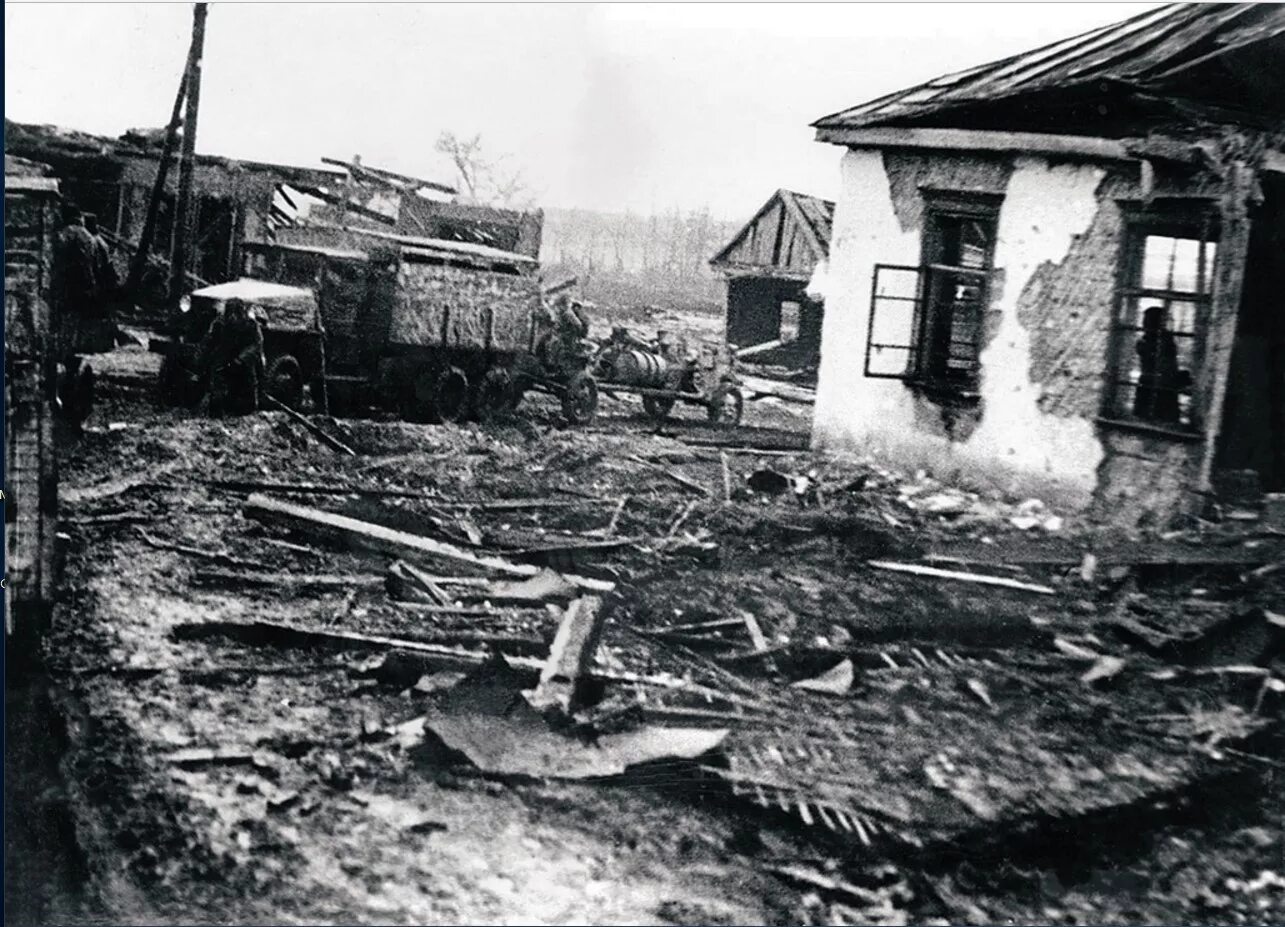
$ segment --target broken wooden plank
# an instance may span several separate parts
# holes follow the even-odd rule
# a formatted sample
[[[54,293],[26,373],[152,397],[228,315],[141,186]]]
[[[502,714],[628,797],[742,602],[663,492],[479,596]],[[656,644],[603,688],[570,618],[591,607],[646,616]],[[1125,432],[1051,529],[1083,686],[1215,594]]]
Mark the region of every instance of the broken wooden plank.
[[[720,460],[723,488],[723,494],[724,502],[730,502],[732,497],[732,484],[729,459],[728,454],[724,451],[720,451],[719,456]]]
[[[872,560],[866,563],[873,568],[907,574],[966,582],[1012,589],[1046,595],[1056,595],[1056,590],[1049,586],[1023,582],[1007,578],[948,570],[914,564]]]
[[[541,568],[530,564],[517,563],[495,556],[479,555],[447,543],[353,518],[276,500],[255,493],[247,499],[244,508],[245,515],[260,521],[337,539],[358,547],[392,555],[408,560],[445,561],[479,571],[526,577],[536,575]],[[605,592],[615,588],[614,583],[585,577],[570,576],[566,578],[582,589]]]
[[[137,533],[148,545],[158,549],[167,550],[199,558],[222,563],[235,568],[243,568],[256,569],[263,565],[259,562],[245,560],[222,552],[210,551],[188,545],[165,541],[156,538],[141,529],[137,529]]]
[[[621,498],[615,509],[609,522],[602,532],[604,536],[609,537],[613,535],[617,529],[618,524],[621,517],[630,500],[630,496],[626,495]]]
[[[576,699],[581,678],[587,674],[594,661],[605,624],[606,614],[601,597],[585,596],[571,602],[564,614],[536,688],[529,700],[532,706],[539,710],[555,708],[565,712],[571,711]]]
[[[760,652],[768,651],[768,642],[755,616],[751,612],[743,610],[741,614],[754,650]]]
[[[440,605],[450,605],[452,601],[450,596],[441,589],[429,575],[403,560],[396,560],[389,568],[385,582],[389,592],[394,598],[412,601],[419,599],[425,599]]]
[[[291,419],[302,426],[326,445],[340,453],[350,456],[357,456],[357,452],[337,438],[329,434],[320,427],[284,403],[269,394],[265,393],[263,398],[270,407],[283,412]]]
[[[672,522],[662,540],[669,541],[674,537],[680,527],[690,516],[698,503],[694,500],[689,503]]]
[[[684,476],[671,468],[664,467],[645,459],[635,453],[628,458],[648,468],[660,473],[679,485],[705,497],[710,495],[709,490],[703,486]]]

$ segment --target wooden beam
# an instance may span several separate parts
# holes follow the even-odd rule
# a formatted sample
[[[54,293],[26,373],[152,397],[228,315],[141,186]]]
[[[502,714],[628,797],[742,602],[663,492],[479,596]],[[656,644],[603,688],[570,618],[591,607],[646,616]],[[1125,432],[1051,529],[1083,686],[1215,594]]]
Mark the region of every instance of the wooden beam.
[[[170,263],[169,297],[171,302],[176,305],[185,287],[185,272],[192,256],[196,225],[193,197],[193,185],[195,170],[195,144],[197,132],[205,26],[208,3],[196,3],[194,8],[192,48],[189,58],[186,82],[186,111],[184,119],[179,172],[179,186],[173,225],[173,246]]]
[[[1048,595],[1054,595],[1057,591],[1048,586],[1022,582],[1006,578],[948,570],[912,564],[869,560],[868,565],[877,569],[904,573],[919,576],[931,577],[1006,588]]]
[[[1243,290],[1251,227],[1248,207],[1258,188],[1256,173],[1241,161],[1229,164],[1224,180],[1224,193],[1220,206],[1220,230],[1214,274],[1208,333],[1196,387],[1200,407],[1203,411],[1204,450],[1199,471],[1198,492],[1205,494],[1212,492],[1212,475],[1221,431],[1224,407]]]
[[[463,566],[478,572],[527,577],[539,573],[541,568],[536,565],[517,563],[499,557],[479,555],[450,544],[345,516],[271,499],[262,495],[256,494],[249,497],[243,510],[247,516],[260,521],[337,539],[357,547],[388,554],[413,562],[448,563]],[[567,576],[568,580],[583,589],[605,592],[615,588],[613,583],[584,577]]]
[[[930,149],[1067,155],[1123,161],[1132,160],[1124,141],[1099,137],[1003,131],[927,128],[817,128],[816,140],[856,148],[925,148]]]
[[[538,710],[555,709],[568,713],[574,706],[580,679],[588,674],[593,664],[606,619],[601,598],[588,596],[572,601],[563,616],[536,688],[528,701]]]

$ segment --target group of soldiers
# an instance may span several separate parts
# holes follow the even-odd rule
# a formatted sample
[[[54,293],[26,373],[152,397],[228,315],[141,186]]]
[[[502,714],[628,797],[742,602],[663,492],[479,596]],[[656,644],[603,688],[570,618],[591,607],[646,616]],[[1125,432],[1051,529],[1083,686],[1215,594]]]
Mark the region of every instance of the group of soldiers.
[[[58,393],[60,403],[68,418],[77,424],[87,416],[93,400],[93,375],[83,356],[109,350],[115,345],[119,331],[113,319],[114,308],[125,295],[107,242],[98,227],[96,217],[68,204],[63,213],[64,226],[56,241],[51,282],[54,312],[53,343],[60,370]],[[222,315],[214,321],[199,347],[193,379],[206,386],[210,415],[243,414],[257,410],[264,381],[263,337],[260,324],[242,300],[228,300]]]

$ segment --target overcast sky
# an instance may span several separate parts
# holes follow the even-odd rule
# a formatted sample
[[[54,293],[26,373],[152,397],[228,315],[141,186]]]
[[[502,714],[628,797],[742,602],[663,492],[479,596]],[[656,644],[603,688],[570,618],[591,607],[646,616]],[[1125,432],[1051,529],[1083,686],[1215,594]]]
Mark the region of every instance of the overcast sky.
[[[522,169],[536,198],[545,205],[642,212],[707,205],[721,218],[746,218],[779,186],[831,197],[837,185],[838,148],[814,142],[809,123],[823,115],[944,73],[1029,49],[1143,11],[1154,3],[967,4],[409,4],[213,3],[209,11],[197,150],[251,159],[317,166],[320,156],[348,158],[359,152],[366,163],[430,178],[451,179],[433,144],[442,130],[481,135],[488,148]],[[5,3],[5,116],[16,121],[51,123],[114,136],[128,128],[161,126],[168,118],[190,36],[191,4],[25,4]]]

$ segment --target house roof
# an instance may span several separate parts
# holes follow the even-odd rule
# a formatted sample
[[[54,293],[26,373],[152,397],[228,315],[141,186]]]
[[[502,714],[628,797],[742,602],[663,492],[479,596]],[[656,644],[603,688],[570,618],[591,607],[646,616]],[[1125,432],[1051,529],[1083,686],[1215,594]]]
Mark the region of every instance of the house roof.
[[[742,229],[710,261],[712,266],[723,269],[759,270],[768,275],[808,277],[817,263],[828,257],[835,203],[812,196],[779,188]]]
[[[1020,128],[1048,131],[1032,110],[1049,109],[1059,114],[1058,131],[1090,132],[1111,136],[1110,126],[1135,121],[1143,109],[1196,121],[1240,124],[1278,130],[1285,126],[1285,5],[1273,3],[1169,4],[1119,22],[995,62],[956,72],[827,116],[813,123],[823,141],[827,130],[888,126],[926,126]],[[1068,116],[1075,105],[1090,115],[1090,125],[1076,124]],[[1111,96],[1114,112],[1101,104]]]

